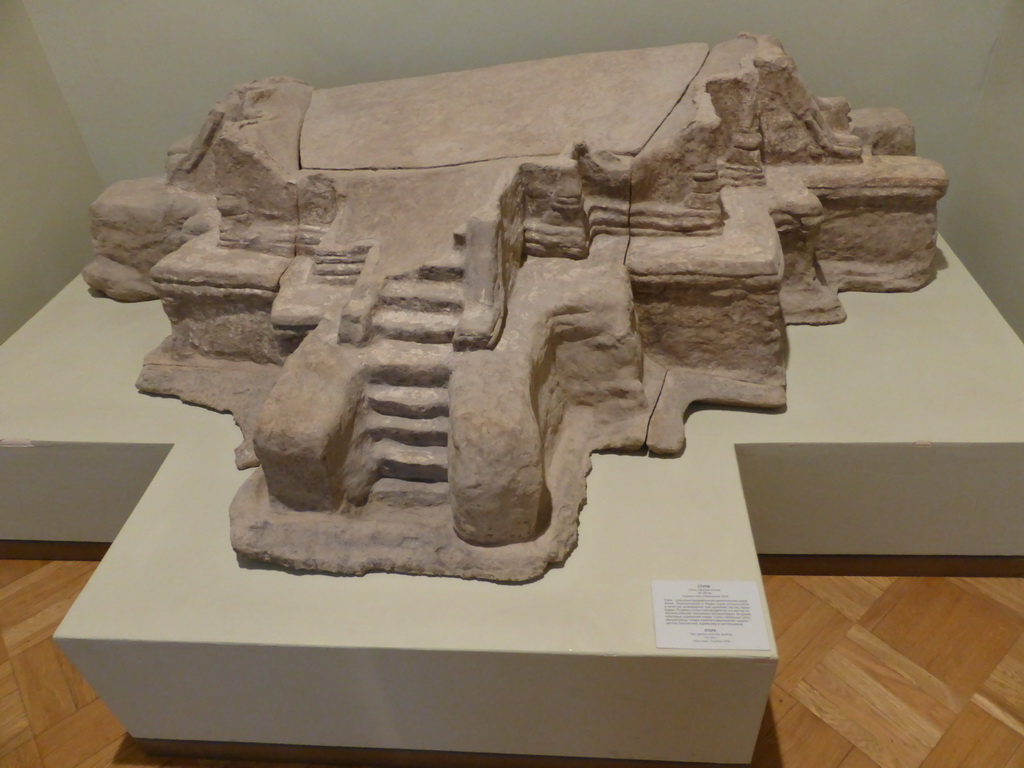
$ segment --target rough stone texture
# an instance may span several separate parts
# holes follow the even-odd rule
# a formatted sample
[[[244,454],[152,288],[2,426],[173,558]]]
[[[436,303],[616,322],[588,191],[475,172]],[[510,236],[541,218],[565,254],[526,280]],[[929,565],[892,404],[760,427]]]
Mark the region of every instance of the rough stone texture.
[[[815,255],[826,282],[837,290],[884,291],[905,291],[919,289],[932,279],[937,227],[937,203],[945,191],[948,182],[944,171],[937,163],[915,157],[873,155],[865,157],[860,165],[843,169],[808,166],[798,170],[808,188],[822,202],[824,218],[816,246]]]
[[[602,448],[640,448],[644,429],[636,430],[637,415],[645,417],[651,405],[642,385],[643,359],[633,317],[628,277],[623,262],[626,238],[602,236],[595,241],[587,261],[532,259],[521,268],[503,336],[494,349],[464,353],[455,359],[450,387],[452,434],[449,450],[451,497],[455,529],[463,540],[488,546],[532,539],[545,529],[558,535],[547,537],[558,548],[551,561],[563,560],[575,540],[575,519],[582,497],[581,480],[589,467],[589,452]],[[495,508],[509,512],[496,517]]]
[[[157,293],[148,277],[151,268],[169,254],[177,250],[192,237],[216,227],[216,218],[204,214],[212,205],[213,197],[166,184],[162,177],[117,182],[106,190],[93,204],[90,210],[95,258],[82,273],[90,287],[113,298],[124,301],[135,301],[156,298]]]
[[[770,193],[769,210],[780,240],[784,262],[780,300],[784,320],[788,324],[809,324],[816,325],[842,322],[846,315],[837,295],[835,288],[825,283],[818,275],[816,252],[824,210],[819,199],[809,191],[797,172],[791,167],[776,166],[765,170],[765,176]]]
[[[940,166],[914,157],[913,126],[899,110],[851,110],[845,99],[813,97],[775,39],[744,35],[711,48],[697,45],[579,56],[323,91],[284,77],[238,86],[213,108],[197,134],[168,151],[166,178],[119,183],[103,194],[93,207],[97,259],[85,270],[90,286],[118,299],[162,298],[172,334],[145,362],[139,388],[234,413],[244,438],[236,457],[239,466],[259,466],[231,504],[231,544],[242,555],[295,569],[357,574],[378,570],[519,582],[537,578],[574,549],[592,450],[644,448],[669,455],[684,450],[684,414],[693,402],[769,408],[785,405],[785,325],[842,322],[841,290],[913,290],[926,284],[933,272],[936,203],[948,183]]]
[[[232,360],[245,360],[261,363],[281,363],[282,359],[270,320],[270,312],[276,297],[280,276],[290,263],[289,259],[265,253],[224,249],[217,244],[214,232],[194,239],[163,260],[151,270],[150,276],[172,325],[172,334],[166,348],[180,359],[194,355]]]
[[[486,351],[464,353],[481,359],[462,362],[449,387],[450,397],[459,406],[451,412],[451,452],[456,460],[451,462],[449,482],[454,528],[459,537],[471,544],[486,546],[530,541],[547,527],[550,516],[550,496],[545,482],[542,437],[532,397],[531,370],[526,366],[520,367],[516,375],[509,375],[506,357],[489,355]],[[507,514],[495,516],[492,509],[507,509]]]
[[[766,164],[795,163],[860,163],[862,151],[860,139],[848,131],[848,105],[844,108],[841,101],[816,99],[808,90],[797,73],[794,62],[772,38],[759,38],[753,57],[758,76],[757,103],[759,130],[762,136],[762,158]]]
[[[299,134],[312,91],[311,86],[286,78],[271,78],[238,88],[233,96],[239,102],[221,123],[216,139],[210,144],[217,195],[217,207],[221,215],[220,244],[226,248],[260,252],[290,258],[294,256],[298,216],[296,177],[299,167]]]
[[[704,44],[687,44],[658,48],[583,55],[503,65],[482,69],[320,90],[315,93],[302,134],[302,163],[305,168],[332,169],[385,168],[425,168],[507,157],[557,155],[575,142],[585,142],[609,151],[634,154],[642,147],[702,65],[708,49]]]
[[[175,396],[187,402],[232,414],[245,439],[235,450],[236,465],[241,469],[258,466],[252,442],[256,419],[264,401],[276,384],[281,372],[280,365],[230,360],[212,357],[192,356],[188,358],[189,375],[181,376],[181,359],[168,349],[170,345],[166,342],[146,356],[137,384],[139,390]]]
[[[264,467],[260,473],[268,490],[280,504],[291,509],[334,512],[344,502],[344,483],[343,470],[348,444],[351,440],[359,385],[358,379],[359,369],[349,349],[333,345],[329,323],[325,323],[321,329],[313,333],[288,361],[276,386],[270,394],[260,415],[255,432],[256,455]]]
[[[784,383],[784,364],[782,352],[783,322],[779,297],[783,262],[780,244],[767,208],[766,191],[759,187],[726,188],[722,194],[727,219],[720,235],[631,238],[626,261],[633,283],[641,339],[646,354],[663,365],[704,371],[717,376],[761,383]]]
[[[884,155],[914,155],[916,151],[915,129],[908,115],[898,108],[866,108],[849,111],[849,120],[852,132],[861,139],[865,154]]]

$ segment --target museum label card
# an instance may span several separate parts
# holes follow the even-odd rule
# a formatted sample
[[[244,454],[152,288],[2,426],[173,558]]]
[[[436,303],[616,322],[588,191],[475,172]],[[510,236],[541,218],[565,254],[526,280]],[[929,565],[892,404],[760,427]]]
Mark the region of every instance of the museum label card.
[[[765,651],[770,649],[768,629],[756,581],[653,581],[652,586],[654,606],[656,647],[670,649],[711,649]]]

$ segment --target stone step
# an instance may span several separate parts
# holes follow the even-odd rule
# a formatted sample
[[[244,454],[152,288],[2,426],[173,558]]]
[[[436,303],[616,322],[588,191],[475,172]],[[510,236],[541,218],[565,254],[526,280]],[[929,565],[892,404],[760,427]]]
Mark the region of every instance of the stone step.
[[[451,342],[459,321],[459,314],[448,312],[434,312],[394,307],[379,307],[373,312],[372,325],[375,334],[390,339],[415,342],[423,344],[446,344]]]
[[[413,480],[406,480],[389,477],[381,477],[371,489],[369,497],[370,501],[376,501],[392,505],[409,507],[446,505],[450,502],[449,493],[449,486],[447,482],[436,482]]]
[[[459,251],[452,251],[444,256],[419,267],[415,274],[418,279],[437,281],[460,281],[464,273],[464,257]]]
[[[446,446],[448,442],[449,428],[449,420],[446,415],[433,418],[409,418],[398,416],[381,414],[370,410],[363,422],[363,430],[377,441],[387,439],[408,445],[421,446]]]
[[[361,274],[363,267],[363,263],[325,262],[316,261],[313,266],[313,270],[314,274],[322,276],[349,277],[357,277]]]
[[[371,384],[386,384],[407,387],[445,387],[450,376],[449,361],[452,354],[451,346],[437,345],[387,339],[378,339],[364,352],[364,359]]]
[[[315,261],[319,264],[337,264],[360,265],[364,265],[367,257],[366,252],[354,252],[350,251],[330,252],[317,250],[315,254]]]
[[[379,473],[382,477],[437,482],[446,482],[448,476],[447,469],[448,455],[446,446],[411,446],[390,440],[381,440],[375,444],[374,449]]]
[[[384,283],[379,294],[381,303],[386,305],[425,311],[449,311],[462,309],[463,299],[461,284],[457,282],[447,282],[417,278],[415,279],[389,280]]]
[[[371,408],[380,414],[415,419],[430,419],[448,415],[448,391],[443,387],[421,387],[397,386],[382,384],[370,384],[366,390],[366,398]]]

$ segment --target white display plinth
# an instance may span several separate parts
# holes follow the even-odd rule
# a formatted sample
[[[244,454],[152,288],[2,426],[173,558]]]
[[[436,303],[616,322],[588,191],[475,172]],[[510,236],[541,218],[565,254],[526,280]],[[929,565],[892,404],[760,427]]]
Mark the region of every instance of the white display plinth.
[[[694,460],[712,465],[740,461],[757,550],[760,554],[1022,556],[1024,550],[1024,346],[946,244],[939,241],[945,257],[934,281],[918,292],[903,294],[841,293],[848,316],[846,323],[825,327],[792,326],[787,329],[790,344],[787,405],[783,413],[748,414],[742,411],[702,410],[688,418],[687,431]]]
[[[90,297],[76,280],[3,348],[0,377],[4,435],[51,440],[174,443],[164,464],[58,632],[58,642],[132,734],[138,738],[744,763],[751,754],[776,664],[776,652],[657,650],[655,646],[651,589],[652,580],[726,579],[759,581],[759,570],[734,463],[721,471],[729,480],[710,498],[695,499],[687,461],[597,455],[580,530],[580,545],[567,564],[534,583],[519,586],[385,574],[353,578],[296,574],[239,564],[229,545],[227,508],[244,475],[233,468],[233,449],[239,437],[230,417],[135,392],[133,384],[144,353],[159,343],[167,328],[158,303],[127,306]]]
[[[949,443],[1003,447],[1024,441],[1024,349],[947,247],[948,265],[931,285],[915,295],[842,294],[851,318],[843,326],[790,328],[789,407],[780,413],[701,409],[689,418],[687,451],[681,459],[596,455],[581,520],[579,547],[565,565],[532,584],[517,586],[384,574],[355,578],[303,575],[240,565],[228,544],[227,506],[243,477],[231,464],[238,435],[229,417],[134,393],[132,385],[142,357],[167,331],[159,305],[124,306],[88,297],[82,284],[72,284],[0,350],[0,434],[34,439],[174,443],[173,451],[58,632],[58,641],[132,733],[141,738],[745,763],[750,757],[776,662],[775,653],[656,650],[650,588],[651,580],[758,580],[759,574],[735,446]],[[826,510],[785,509],[775,518],[755,520],[762,552],[812,551],[838,535]],[[850,536],[912,539],[902,521],[845,513]],[[971,554],[1024,554],[1021,534],[1006,542],[996,511],[989,513],[999,535],[972,545]],[[912,486],[921,479],[898,474],[879,483]],[[1000,513],[1010,521],[1019,510],[1012,505]]]

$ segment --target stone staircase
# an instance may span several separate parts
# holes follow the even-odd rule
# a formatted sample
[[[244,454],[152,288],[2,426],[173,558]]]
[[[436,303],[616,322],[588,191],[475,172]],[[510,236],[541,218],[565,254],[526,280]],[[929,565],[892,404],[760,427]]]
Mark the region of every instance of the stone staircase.
[[[312,269],[313,275],[324,278],[332,278],[339,282],[347,284],[354,284],[362,272],[369,254],[373,250],[373,245],[369,243],[359,243],[336,251],[317,247],[314,253],[314,261]]]
[[[462,278],[464,273],[462,253],[454,251],[449,256],[402,275],[390,276],[382,285],[370,319],[372,337],[365,354],[368,378],[359,430],[370,439],[378,478],[370,490],[369,501],[397,507],[424,507],[448,504],[448,469],[447,446],[449,437],[448,384],[453,338],[463,310]]]

